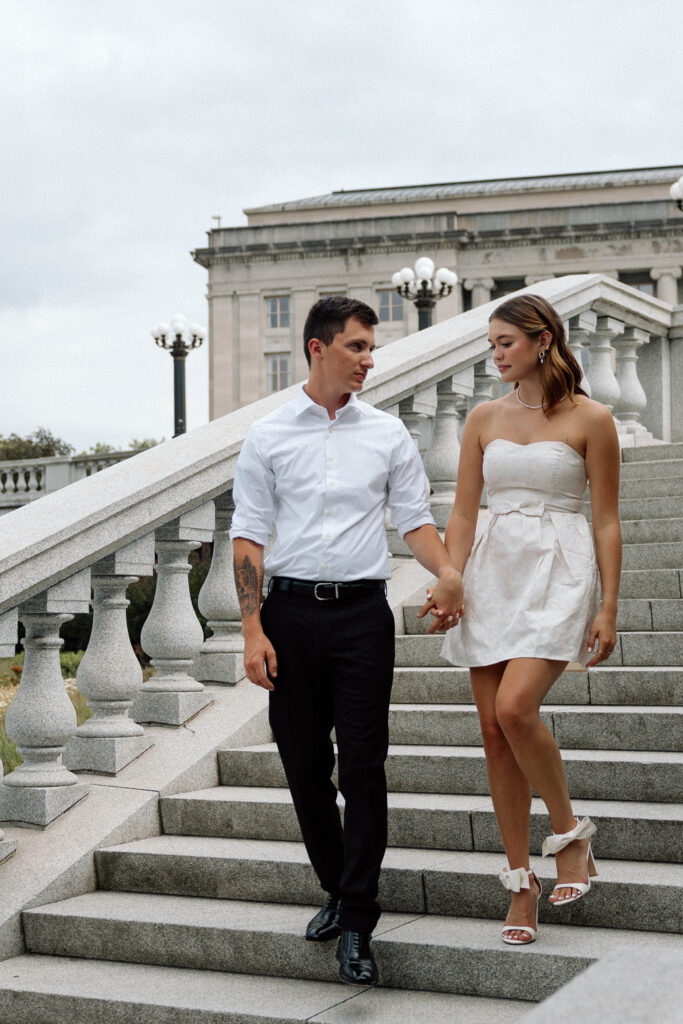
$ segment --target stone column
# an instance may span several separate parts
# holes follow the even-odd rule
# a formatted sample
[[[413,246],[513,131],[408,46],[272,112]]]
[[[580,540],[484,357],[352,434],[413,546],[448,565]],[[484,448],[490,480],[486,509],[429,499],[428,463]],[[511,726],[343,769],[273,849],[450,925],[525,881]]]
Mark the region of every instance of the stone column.
[[[468,403],[468,412],[478,405],[491,400],[495,397],[494,392],[496,384],[500,382],[500,376],[490,356],[488,356],[476,364],[474,370],[473,393]]]
[[[214,544],[211,566],[199,595],[198,606],[213,634],[206,639],[195,661],[195,677],[204,682],[234,684],[245,675],[243,660],[244,642],[241,630],[241,616],[233,569],[233,552],[229,532],[234,506],[230,491],[215,500],[216,527],[213,534]]]
[[[597,326],[590,343],[590,369],[588,375],[592,398],[608,407],[611,412],[619,398],[620,389],[613,370],[614,351],[611,344],[613,338],[624,331],[624,323],[610,316],[599,316],[597,320]]]
[[[491,301],[491,293],[495,285],[494,279],[490,277],[483,277],[479,278],[468,278],[463,283],[464,288],[472,292],[472,308],[477,307]]]
[[[669,334],[669,346],[668,350],[669,358],[666,374],[662,381],[662,386],[667,389],[670,405],[670,441],[675,442],[683,442],[683,404],[680,400],[680,396],[683,392],[683,306],[673,313],[673,324]]]
[[[431,439],[430,419],[435,415],[437,404],[437,395],[436,384],[427,388],[417,391],[411,396],[400,401],[398,407],[398,414],[412,437],[419,452],[428,449]],[[392,523],[390,511],[387,510],[385,521],[389,551],[391,555],[411,556],[411,552],[399,535]],[[425,491],[428,496],[430,489],[430,484],[425,474]]]
[[[151,657],[151,663],[157,670],[157,675],[144,682],[131,708],[131,716],[136,722],[181,725],[212,701],[202,684],[191,675],[194,659],[204,643],[203,631],[194,611],[189,590],[189,554],[203,542],[210,541],[215,523],[213,502],[209,502],[169,523],[156,531],[157,568],[157,584],[153,606],[142,630],[141,639],[143,648]]]
[[[655,268],[650,271],[650,276],[656,283],[656,297],[661,300],[675,306],[678,304],[678,286],[677,282],[682,274],[682,268],[678,266],[665,268]]]
[[[1,781],[0,788],[0,820],[23,824],[45,826],[87,794],[87,788],[63,765],[62,756],[65,745],[76,728],[76,712],[66,692],[60,668],[59,651],[63,642],[59,636],[60,626],[76,612],[87,612],[90,598],[90,571],[85,570],[31,599],[19,609],[19,617],[26,629],[24,667],[18,691],[6,714],[6,730],[23,759],[23,763]]]
[[[424,460],[426,471],[431,484],[432,492],[430,502],[437,527],[441,529],[445,527],[454,503],[460,448],[458,433],[461,415],[466,408],[466,400],[455,377],[451,376],[439,382],[437,386],[437,404],[431,444]]]
[[[129,717],[129,709],[142,684],[142,670],[131,644],[126,619],[126,588],[139,577],[128,574],[134,571],[144,575],[152,575],[154,562],[154,535],[150,534],[95,564],[91,574],[94,592],[92,633],[88,646],[76,675],[78,690],[87,697],[94,715],[80,726],[67,743],[64,761],[70,769],[115,775],[124,767],[153,745],[153,741],[145,736],[143,728]]]
[[[577,360],[582,371],[581,386],[590,397],[591,394],[591,386],[584,369],[582,350],[585,346],[590,360],[590,345],[597,326],[597,314],[591,310],[587,310],[571,318],[566,325],[568,346]]]
[[[645,444],[653,441],[653,436],[640,421],[641,415],[647,405],[647,397],[639,380],[637,371],[638,349],[649,342],[649,332],[633,327],[626,327],[622,334],[615,336],[614,345],[616,352],[616,376],[620,391],[619,397],[615,403],[613,412],[621,429],[634,438],[633,444]]]

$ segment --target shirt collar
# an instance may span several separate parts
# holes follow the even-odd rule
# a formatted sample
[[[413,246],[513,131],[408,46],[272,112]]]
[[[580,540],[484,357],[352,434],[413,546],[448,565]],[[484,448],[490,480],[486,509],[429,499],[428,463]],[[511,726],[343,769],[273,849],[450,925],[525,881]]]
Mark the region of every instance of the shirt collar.
[[[324,415],[326,420],[328,419],[327,411],[321,406],[314,402],[307,394],[302,386],[297,396],[294,400],[295,414],[297,416],[312,409]],[[337,411],[335,420],[348,414],[348,409],[354,409],[358,412],[359,402],[356,394],[351,391],[348,401],[342,408]]]

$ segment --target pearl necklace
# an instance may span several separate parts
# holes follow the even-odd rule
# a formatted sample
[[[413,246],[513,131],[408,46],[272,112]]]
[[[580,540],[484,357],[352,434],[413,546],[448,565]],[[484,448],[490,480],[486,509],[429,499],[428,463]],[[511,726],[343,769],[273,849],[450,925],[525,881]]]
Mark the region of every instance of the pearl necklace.
[[[543,408],[543,403],[536,405],[530,405],[522,400],[519,394],[519,388],[515,389],[515,394],[518,402],[523,406],[528,409],[533,410],[537,410]],[[563,401],[567,396],[566,392],[565,395],[558,401]]]

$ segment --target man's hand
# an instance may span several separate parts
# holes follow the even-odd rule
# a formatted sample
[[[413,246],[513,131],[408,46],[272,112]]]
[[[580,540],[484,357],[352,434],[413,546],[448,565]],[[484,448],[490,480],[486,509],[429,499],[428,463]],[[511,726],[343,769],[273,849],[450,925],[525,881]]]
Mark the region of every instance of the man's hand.
[[[277,661],[274,647],[261,629],[245,636],[244,664],[247,676],[252,683],[270,691],[276,689],[268,676],[275,678],[277,674]]]
[[[417,618],[422,618],[429,612],[435,618],[429,627],[428,633],[444,632],[456,625],[465,612],[463,600],[463,582],[460,572],[449,566],[440,573],[439,582],[434,586],[429,587],[426,595],[427,599],[417,614]]]

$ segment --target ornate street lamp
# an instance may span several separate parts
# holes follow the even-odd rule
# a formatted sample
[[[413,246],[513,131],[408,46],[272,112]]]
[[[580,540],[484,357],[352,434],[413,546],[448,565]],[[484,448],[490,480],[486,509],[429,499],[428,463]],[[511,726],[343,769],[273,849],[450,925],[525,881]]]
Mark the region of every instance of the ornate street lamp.
[[[683,212],[683,176],[670,187],[670,192],[671,198],[675,201],[679,211]]]
[[[185,360],[190,351],[201,346],[207,332],[198,324],[187,324],[186,319],[182,314],[176,314],[171,321],[171,326],[162,322],[150,332],[158,346],[170,351],[174,364],[174,437],[186,432]],[[173,342],[168,340],[173,336]]]
[[[407,266],[392,275],[392,283],[399,295],[412,301],[418,310],[418,327],[420,331],[432,325],[432,311],[438,300],[450,294],[457,281],[457,275],[447,268],[442,267],[435,271],[435,263],[427,256],[418,258],[414,270]]]

